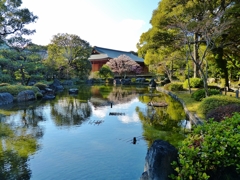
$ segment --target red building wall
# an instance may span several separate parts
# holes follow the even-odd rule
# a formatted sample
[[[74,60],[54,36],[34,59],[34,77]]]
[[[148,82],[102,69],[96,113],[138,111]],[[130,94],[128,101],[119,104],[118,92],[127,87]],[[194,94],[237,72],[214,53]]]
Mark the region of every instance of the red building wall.
[[[104,60],[100,59],[102,60],[91,60],[92,68],[92,72],[99,71],[103,65],[107,63],[108,61],[108,59],[102,59]],[[149,71],[148,72],[148,67],[143,63],[139,63],[143,69],[143,74],[147,74]]]

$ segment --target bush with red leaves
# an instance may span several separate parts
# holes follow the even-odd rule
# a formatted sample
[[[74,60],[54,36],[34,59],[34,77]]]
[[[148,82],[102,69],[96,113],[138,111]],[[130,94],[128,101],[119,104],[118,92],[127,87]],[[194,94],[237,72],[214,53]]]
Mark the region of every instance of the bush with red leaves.
[[[207,120],[211,118],[214,118],[214,121],[218,121],[219,122],[223,120],[227,117],[232,117],[233,113],[236,112],[240,112],[240,105],[236,104],[230,104],[228,105],[222,106],[212,110],[208,113],[207,112],[206,118]]]

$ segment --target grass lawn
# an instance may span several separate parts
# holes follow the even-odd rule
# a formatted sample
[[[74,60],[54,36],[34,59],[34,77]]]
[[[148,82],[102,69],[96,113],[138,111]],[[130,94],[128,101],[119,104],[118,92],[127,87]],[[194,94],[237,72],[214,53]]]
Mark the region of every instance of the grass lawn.
[[[182,99],[184,101],[187,108],[190,112],[195,113],[196,113],[198,117],[204,120],[205,119],[205,115],[200,113],[198,110],[200,108],[198,108],[201,103],[201,101],[197,101],[192,98],[191,97],[191,93],[190,95],[189,91],[177,91],[172,93],[176,94],[180,99]],[[236,93],[234,92],[227,92],[226,95],[229,96],[235,97],[236,95]],[[197,88],[193,88],[192,91],[192,93],[197,90]],[[225,95],[225,92],[222,92],[223,95]]]

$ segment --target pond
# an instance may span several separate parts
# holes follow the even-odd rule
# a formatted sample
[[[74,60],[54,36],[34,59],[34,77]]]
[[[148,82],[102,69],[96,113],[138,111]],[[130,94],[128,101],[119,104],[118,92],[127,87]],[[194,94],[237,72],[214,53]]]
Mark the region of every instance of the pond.
[[[186,116],[181,105],[170,97],[147,87],[117,86],[80,86],[78,94],[74,95],[69,94],[67,90],[58,93],[55,99],[50,101],[39,100],[39,101],[24,103],[17,103],[1,107],[0,112],[0,179],[27,179],[40,180],[44,179],[73,180],[79,179],[84,180],[120,180],[124,179],[129,180],[139,179],[144,169],[145,159],[148,148],[155,139],[162,139],[167,141],[176,146],[184,139],[184,132],[185,128],[180,124]],[[169,105],[165,107],[155,107],[147,105],[149,101],[156,102],[164,102]],[[135,137],[136,141],[132,141]]]

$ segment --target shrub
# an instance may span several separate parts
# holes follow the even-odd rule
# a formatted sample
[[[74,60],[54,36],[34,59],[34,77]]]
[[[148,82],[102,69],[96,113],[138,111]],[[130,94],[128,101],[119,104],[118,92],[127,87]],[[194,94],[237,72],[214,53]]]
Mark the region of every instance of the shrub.
[[[6,74],[0,74],[0,82],[5,83],[9,83],[13,82],[13,79],[10,75]]]
[[[13,95],[13,96],[17,96],[19,92],[23,91],[24,90],[33,90],[35,94],[38,92],[39,92],[39,88],[34,86],[30,86],[14,85],[10,85],[8,86],[4,86],[0,87],[0,93],[3,92],[7,92]]]
[[[213,121],[218,121],[218,122],[223,120],[227,117],[232,117],[232,116],[234,112],[239,112],[240,114],[240,104],[230,104],[228,105],[219,107],[214,109],[207,113],[206,118],[207,119],[211,119],[211,118],[215,120]]]
[[[206,97],[205,94],[205,90],[203,89],[198,89],[200,90],[196,90],[191,96],[193,98],[195,99],[193,100],[200,101],[204,98]],[[220,94],[220,90],[214,89],[208,89],[208,94],[209,96],[216,95]]]
[[[198,112],[204,114],[208,113],[209,111],[214,109],[218,107],[230,104],[240,104],[240,99],[234,98],[234,97],[219,95],[214,95],[207,98],[204,98],[200,104],[199,107]]]
[[[41,99],[43,96],[43,94],[39,92],[36,93],[36,98],[39,99]]]
[[[47,89],[47,85],[42,83],[38,83],[40,82],[37,83],[33,85],[37,87],[41,90],[45,90],[46,87]]]
[[[225,119],[224,121],[218,122],[210,120],[210,121],[196,127],[191,134],[189,134],[185,140],[183,140],[182,144],[179,149],[179,162],[173,162],[172,164],[174,168],[178,175],[171,175],[171,179],[196,179],[200,180],[213,179],[240,179],[240,145],[239,141],[240,137],[240,130],[239,126],[240,122],[240,114],[235,113],[233,117]]]
[[[40,74],[35,74],[37,75],[31,75],[31,79],[37,80],[37,81],[45,79],[44,78],[44,76]]]
[[[131,78],[131,82],[133,83],[136,83],[136,78]]]
[[[1,82],[0,87],[3,86],[9,86],[11,84],[7,83],[2,83]]]
[[[198,88],[203,87],[203,83],[202,79],[198,78],[190,78],[190,87],[194,88]],[[188,87],[188,79],[186,79],[183,84],[183,88],[187,89]]]
[[[183,84],[182,83],[178,83],[174,82],[174,83],[165,84],[164,87],[164,89],[171,91],[179,91],[183,90]]]

